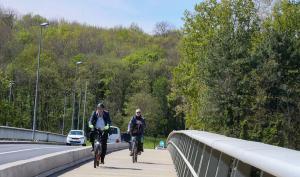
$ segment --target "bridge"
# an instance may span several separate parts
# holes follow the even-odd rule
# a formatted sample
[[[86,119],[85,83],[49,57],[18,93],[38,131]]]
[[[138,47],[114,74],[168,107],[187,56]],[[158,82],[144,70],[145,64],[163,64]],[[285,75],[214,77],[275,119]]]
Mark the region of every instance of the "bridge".
[[[247,141],[207,132],[187,130],[185,131],[175,131],[170,134],[168,138],[168,150],[147,150],[140,156],[137,163],[133,164],[129,158],[128,143],[117,143],[108,145],[108,153],[105,163],[98,168],[94,169],[92,163],[92,154],[89,147],[68,147],[59,145],[23,144],[11,144],[7,141],[0,145],[0,177],[16,177],[21,175],[22,177],[31,176],[49,176],[54,177],[59,176],[66,177],[70,176],[74,177],[85,176],[89,177],[96,176],[124,176],[167,177],[179,176],[180,177],[286,177],[300,177],[300,152],[295,150],[288,149],[257,142]],[[0,138],[11,136],[17,132],[19,139],[23,137],[21,135],[24,130],[28,135],[28,130],[0,127]],[[62,135],[53,135],[48,132],[39,132],[41,139],[48,140],[59,141],[63,139]]]

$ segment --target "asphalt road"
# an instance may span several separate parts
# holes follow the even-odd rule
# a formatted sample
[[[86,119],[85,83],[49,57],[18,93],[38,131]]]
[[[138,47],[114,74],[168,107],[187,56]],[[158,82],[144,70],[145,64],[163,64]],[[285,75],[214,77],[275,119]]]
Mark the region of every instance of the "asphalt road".
[[[82,147],[80,146],[73,146],[55,145],[35,144],[0,144],[0,165],[21,160],[24,160],[48,154],[72,149]]]

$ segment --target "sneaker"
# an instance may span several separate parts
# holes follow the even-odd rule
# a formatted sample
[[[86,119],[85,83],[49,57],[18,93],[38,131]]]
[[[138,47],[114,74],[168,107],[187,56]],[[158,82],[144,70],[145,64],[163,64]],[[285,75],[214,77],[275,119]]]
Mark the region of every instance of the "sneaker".
[[[141,155],[141,151],[140,152],[139,150],[138,155]]]
[[[130,156],[133,156],[133,154],[134,153],[130,152]]]

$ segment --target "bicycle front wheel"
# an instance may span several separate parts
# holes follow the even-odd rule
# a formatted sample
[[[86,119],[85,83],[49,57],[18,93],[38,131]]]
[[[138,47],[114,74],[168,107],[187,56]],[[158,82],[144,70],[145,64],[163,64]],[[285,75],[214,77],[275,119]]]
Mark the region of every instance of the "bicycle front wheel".
[[[137,146],[135,141],[132,146],[132,150],[133,154],[132,159],[133,163],[137,162]]]
[[[98,144],[95,148],[95,149],[94,153],[95,151],[94,158],[94,167],[95,169],[98,165],[99,166],[100,157],[101,149],[100,151],[100,147]]]
[[[94,158],[94,168],[98,167],[97,166],[97,155],[95,153]]]

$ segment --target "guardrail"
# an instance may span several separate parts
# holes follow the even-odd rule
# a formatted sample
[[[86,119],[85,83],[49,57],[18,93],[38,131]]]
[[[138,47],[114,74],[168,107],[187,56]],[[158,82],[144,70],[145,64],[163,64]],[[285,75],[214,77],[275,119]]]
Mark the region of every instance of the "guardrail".
[[[300,177],[300,151],[293,150],[270,145],[262,143],[243,140],[201,131],[188,130],[186,131],[175,131],[170,134],[168,138],[168,149],[171,154],[177,173],[179,177],[271,177],[275,176],[280,177]]]
[[[0,139],[9,140],[27,140],[31,141],[32,139],[32,130],[30,129],[16,128],[14,127],[0,126]],[[66,139],[66,136],[59,134],[49,132],[41,131],[35,131],[35,141],[54,142],[61,143],[65,143]]]

